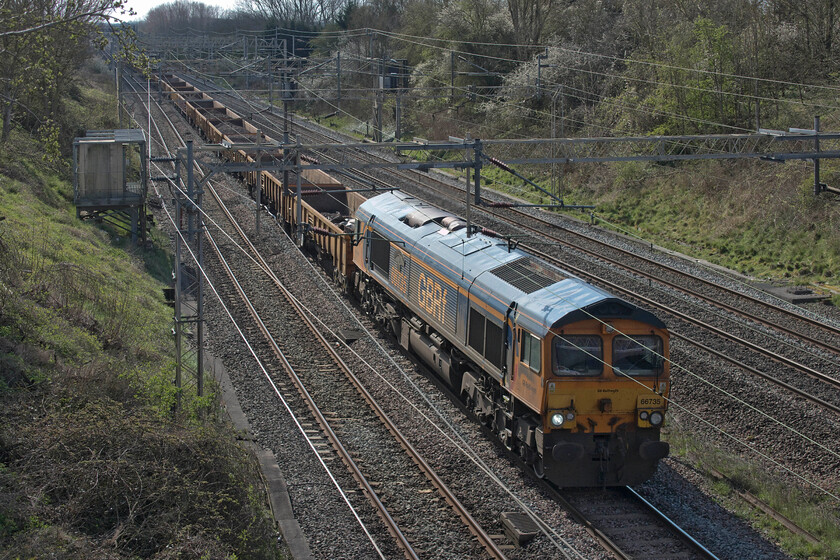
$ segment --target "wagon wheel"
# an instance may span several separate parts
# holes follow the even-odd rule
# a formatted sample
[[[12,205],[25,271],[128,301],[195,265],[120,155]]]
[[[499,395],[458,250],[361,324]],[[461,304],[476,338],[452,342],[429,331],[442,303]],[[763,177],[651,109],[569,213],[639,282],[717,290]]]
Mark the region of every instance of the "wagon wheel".
[[[515,440],[513,436],[507,430],[503,430],[499,433],[499,437],[504,447],[509,451],[514,451],[515,445]]]

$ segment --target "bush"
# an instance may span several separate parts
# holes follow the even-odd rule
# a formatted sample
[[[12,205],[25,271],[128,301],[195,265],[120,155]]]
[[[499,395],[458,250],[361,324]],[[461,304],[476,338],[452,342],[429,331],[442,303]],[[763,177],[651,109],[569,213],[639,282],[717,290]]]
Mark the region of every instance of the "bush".
[[[254,461],[239,448],[232,434],[212,423],[193,428],[182,421],[161,419],[158,413],[134,398],[122,403],[96,392],[87,393],[88,384],[68,377],[27,391],[6,395],[6,411],[0,438],[0,458],[7,468],[3,474],[4,490],[18,489],[12,503],[0,503],[0,538],[0,545],[62,541],[64,533],[81,535],[83,542],[107,543],[107,549],[127,556],[173,558],[183,553],[190,557],[221,558],[274,558],[274,532],[258,498],[259,475]],[[44,527],[56,527],[58,532],[40,534]]]

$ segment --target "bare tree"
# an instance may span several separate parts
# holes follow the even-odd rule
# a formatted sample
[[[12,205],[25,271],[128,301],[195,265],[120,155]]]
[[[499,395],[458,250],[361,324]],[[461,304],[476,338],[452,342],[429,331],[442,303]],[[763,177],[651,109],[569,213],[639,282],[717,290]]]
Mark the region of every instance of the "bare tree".
[[[801,59],[798,63],[800,69],[806,69],[826,75],[832,71],[836,70],[838,65],[835,54],[835,39],[840,31],[840,7],[837,0],[774,0],[768,3],[777,22],[781,25],[794,26],[796,33],[787,47],[798,53]]]
[[[0,38],[30,35],[57,27],[66,27],[74,23],[87,23],[97,20],[107,20],[116,19],[114,11],[121,11],[125,0],[83,0],[78,2],[49,0],[38,2],[15,0],[3,0],[0,4]],[[123,12],[131,16],[132,12]]]
[[[246,5],[248,10],[259,15],[265,19],[290,23],[295,23],[312,26],[324,23],[326,2],[322,0],[250,0]]]
[[[189,29],[204,31],[209,31],[222,14],[222,10],[218,7],[205,4],[201,2],[194,2],[187,0],[175,0],[175,1],[157,6],[150,10],[143,25],[143,30],[148,33],[161,34],[183,31]]]
[[[554,5],[554,0],[507,0],[507,5],[517,43],[524,45],[534,45],[540,42],[546,19]],[[520,59],[526,54],[527,50],[519,49]]]

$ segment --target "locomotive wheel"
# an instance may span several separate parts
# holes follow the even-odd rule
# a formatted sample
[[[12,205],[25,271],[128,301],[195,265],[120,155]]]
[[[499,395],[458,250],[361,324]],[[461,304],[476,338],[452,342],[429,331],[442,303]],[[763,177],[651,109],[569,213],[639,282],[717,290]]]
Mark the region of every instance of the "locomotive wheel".
[[[470,411],[473,414],[475,414],[475,403],[474,399],[465,392],[462,395],[462,401],[464,402],[466,409]]]
[[[533,471],[536,477],[540,479],[543,479],[545,475],[545,471],[544,467],[543,458],[539,457],[535,459],[532,465]]]

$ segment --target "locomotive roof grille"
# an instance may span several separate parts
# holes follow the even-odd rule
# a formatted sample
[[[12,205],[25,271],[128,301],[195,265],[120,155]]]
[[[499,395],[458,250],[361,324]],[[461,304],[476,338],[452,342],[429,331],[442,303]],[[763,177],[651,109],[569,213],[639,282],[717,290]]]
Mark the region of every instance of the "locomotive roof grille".
[[[549,268],[535,260],[528,257],[524,257],[510,262],[491,270],[490,273],[527,294],[535,292],[568,278],[556,270]]]

